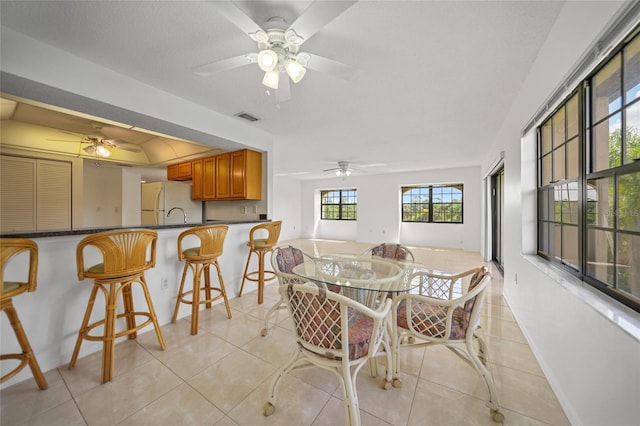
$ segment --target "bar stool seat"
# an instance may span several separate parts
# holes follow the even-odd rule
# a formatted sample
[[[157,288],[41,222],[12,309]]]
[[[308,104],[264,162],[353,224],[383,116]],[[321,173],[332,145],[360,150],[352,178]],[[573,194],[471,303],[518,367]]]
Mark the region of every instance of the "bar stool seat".
[[[0,355],[0,360],[16,360],[20,361],[18,365],[0,378],[0,384],[13,377],[28,365],[39,388],[43,390],[48,389],[48,384],[40,368],[12,302],[12,298],[22,293],[35,291],[37,286],[38,245],[33,241],[28,239],[0,239],[0,279],[1,283],[0,292],[0,303],[1,309],[7,316],[13,329],[21,349],[22,353],[13,353]],[[28,253],[28,263],[27,280],[23,282],[15,281],[5,281],[4,276],[5,267],[11,259],[16,259],[22,253]]]
[[[110,231],[90,235],[81,240],[76,249],[77,272],[79,281],[89,278],[94,280],[88,304],[68,368],[71,369],[75,366],[83,340],[103,341],[102,362],[102,384],[112,380],[115,367],[115,339],[125,336],[131,339],[137,338],[137,331],[149,325],[153,324],[161,349],[166,347],[151,299],[144,275],[145,271],[155,266],[157,234],[155,230],[141,229]],[[105,318],[89,324],[98,290],[105,296]],[[146,300],[148,311],[135,311],[132,290],[134,282],[139,284]],[[102,262],[85,269],[85,250],[88,246],[95,248],[102,255]],[[116,323],[119,318],[126,318],[126,329],[116,332]],[[124,312],[117,315],[116,311],[119,298],[123,300]],[[99,326],[103,328],[103,335],[91,335],[90,332]],[[146,318],[142,324],[136,324],[136,317]]]
[[[255,226],[250,230],[249,239],[246,245],[250,248],[241,286],[238,297],[242,296],[245,280],[253,281],[258,283],[258,304],[263,304],[264,282],[272,280],[276,278],[276,273],[272,270],[265,270],[264,263],[265,254],[272,252],[278,242],[282,221],[273,221],[260,224]],[[253,253],[257,255],[258,263],[258,270],[254,271],[249,271],[249,267]],[[255,238],[261,237],[266,233],[266,238]]]
[[[218,259],[222,254],[224,241],[228,230],[228,225],[207,225],[188,229],[180,234],[177,241],[178,261],[185,261],[180,287],[177,298],[172,321],[176,321],[181,303],[190,304],[192,309],[191,318],[191,334],[196,335],[198,331],[198,320],[200,305],[205,304],[207,309],[211,307],[213,301],[223,298],[228,318],[232,318],[231,312]],[[200,246],[183,249],[183,240],[190,236],[196,237],[200,242]],[[219,283],[219,287],[211,287],[210,270],[212,264],[216,269]],[[192,270],[193,280],[192,290],[184,290],[188,270]],[[205,298],[201,300],[200,294],[204,290]],[[204,275],[204,286],[202,286],[202,275]],[[190,300],[185,296],[191,295]]]

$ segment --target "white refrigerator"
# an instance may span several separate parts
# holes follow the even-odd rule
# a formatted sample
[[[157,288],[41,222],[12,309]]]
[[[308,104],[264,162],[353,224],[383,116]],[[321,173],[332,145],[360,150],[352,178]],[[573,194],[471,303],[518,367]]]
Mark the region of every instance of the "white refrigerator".
[[[169,181],[165,182],[143,183],[141,189],[141,225],[155,225],[176,224],[187,223],[202,223],[202,202],[191,200],[191,184],[188,182],[179,182]]]

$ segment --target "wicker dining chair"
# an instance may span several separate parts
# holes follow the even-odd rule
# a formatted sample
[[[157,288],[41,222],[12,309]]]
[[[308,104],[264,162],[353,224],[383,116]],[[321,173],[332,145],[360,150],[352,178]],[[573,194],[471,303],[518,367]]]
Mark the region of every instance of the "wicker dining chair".
[[[278,383],[292,371],[312,365],[333,372],[339,379],[343,390],[347,424],[353,426],[360,426],[360,416],[356,385],[356,376],[367,361],[381,355],[385,355],[387,360],[387,373],[391,368],[390,348],[384,337],[386,323],[391,307],[391,299],[387,300],[375,310],[342,295],[328,290],[323,284],[308,283],[284,285],[280,286],[279,290],[289,311],[293,324],[297,343],[294,347],[290,358],[277,372],[270,386],[268,400],[262,409],[266,416],[273,414],[275,410]]]
[[[388,259],[414,262],[415,260],[414,256],[410,249],[402,244],[392,243],[383,243],[367,249],[359,256],[362,257],[370,255]]]
[[[112,380],[115,368],[115,340],[126,335],[130,339],[137,338],[137,331],[149,325],[153,324],[161,349],[166,347],[156,315],[144,275],[145,271],[155,266],[156,252],[157,232],[149,229],[130,229],[104,232],[90,235],[81,240],[76,247],[77,275],[80,282],[86,278],[93,279],[94,283],[72,356],[68,368],[74,367],[78,357],[82,340],[103,341],[102,360],[102,384]],[[101,291],[105,299],[105,318],[89,324],[98,291]],[[148,311],[135,311],[132,290],[134,282],[139,284],[147,303]],[[103,261],[85,269],[85,251],[86,247],[92,247],[100,253]],[[116,331],[116,323],[119,318],[126,318],[126,330]],[[124,307],[124,313],[116,314],[117,304],[121,297]],[[103,328],[103,335],[91,335],[90,332],[99,326]],[[140,316],[147,319],[142,323],[137,325],[135,319]]]
[[[279,285],[301,284],[306,281],[298,276],[292,273],[294,267],[308,260],[312,260],[313,257],[299,249],[289,245],[286,247],[279,247],[275,248],[271,256],[271,265],[279,281]],[[280,299],[271,307],[265,316],[264,321],[264,327],[261,331],[261,335],[264,336],[268,335],[270,317],[278,310],[286,309],[284,298],[280,294]]]
[[[397,336],[394,351],[394,386],[399,387],[397,383],[400,369],[398,351],[410,348],[420,348],[437,345],[444,345],[469,365],[482,377],[489,394],[487,405],[494,421],[500,423],[505,419],[500,409],[497,392],[492,376],[488,368],[488,353],[486,343],[476,332],[480,323],[480,316],[485,294],[492,279],[487,267],[479,267],[457,274],[447,274],[419,271],[412,274],[411,278],[420,284],[410,293],[399,294],[394,300],[392,316],[396,322]],[[475,348],[474,341],[478,342],[478,352]]]

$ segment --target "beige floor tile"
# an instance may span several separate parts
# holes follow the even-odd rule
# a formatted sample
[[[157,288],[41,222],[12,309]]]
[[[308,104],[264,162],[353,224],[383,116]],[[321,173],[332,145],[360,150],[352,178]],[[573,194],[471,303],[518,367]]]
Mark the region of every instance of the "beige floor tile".
[[[276,426],[310,425],[318,415],[329,399],[330,395],[287,374],[281,379],[276,389],[275,412],[268,417],[263,415],[263,406],[268,401],[271,384],[271,377],[257,388],[228,414],[237,424],[257,426],[264,425]],[[335,419],[333,424],[343,424],[340,420]]]
[[[312,424],[312,426],[334,426],[344,424],[346,423],[346,412],[344,402],[340,399],[331,396],[331,398]],[[361,409],[360,412],[361,424],[368,426],[389,426],[391,424],[366,412]]]
[[[73,400],[69,400],[53,408],[33,416],[24,424],[30,426],[82,426],[86,425],[85,421],[82,416]],[[6,423],[1,422],[3,426]]]
[[[151,426],[168,425],[195,425],[216,424],[224,418],[224,414],[192,388],[186,384],[181,384],[124,420],[118,425],[122,426],[140,426],[147,425]]]
[[[262,337],[252,339],[246,344],[242,346],[242,349],[270,363],[276,368],[280,366],[284,361],[288,359],[293,348],[297,345],[295,337],[293,333],[280,327],[274,327],[269,335]]]
[[[199,322],[200,328],[205,331],[216,335],[239,347],[244,345],[254,338],[262,338],[260,331],[263,327],[263,321],[253,316],[246,314],[238,313],[232,320],[220,319],[219,317],[205,318],[201,318]]]
[[[500,397],[500,402],[503,407],[529,417],[554,425],[566,425],[570,424],[551,388],[547,380],[543,377],[525,372],[501,366],[493,366],[492,370],[494,379],[501,390]]]
[[[236,350],[223,359],[219,360],[206,370],[188,380],[188,382],[192,387],[226,414],[255,390],[258,386],[275,372],[276,367],[242,350]]]
[[[76,364],[73,369],[69,370],[67,365],[61,366],[59,370],[71,392],[74,397],[101,385],[102,369],[102,351],[98,351],[77,360]],[[114,379],[118,377],[129,373],[136,368],[153,360],[153,356],[142,346],[138,344],[137,339],[130,340],[126,339],[116,344],[115,353],[115,362]],[[155,344],[159,350],[158,344],[156,339]],[[153,331],[151,334],[155,337],[155,333]]]
[[[75,398],[79,408],[87,422],[91,425],[113,425],[123,420],[175,388],[183,381],[159,361],[155,359],[134,369],[128,374],[120,375],[110,382],[94,388]]]
[[[48,389],[44,390],[40,390],[35,381],[31,378],[14,385],[0,392],[0,423],[3,426],[26,424],[31,421],[38,419],[40,414],[44,413],[64,403],[73,399],[57,369],[48,371],[44,374],[48,384]]]

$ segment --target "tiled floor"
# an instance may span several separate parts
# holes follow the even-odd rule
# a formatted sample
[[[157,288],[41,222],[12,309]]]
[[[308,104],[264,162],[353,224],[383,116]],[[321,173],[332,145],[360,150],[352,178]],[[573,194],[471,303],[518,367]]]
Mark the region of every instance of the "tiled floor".
[[[46,372],[49,389],[41,392],[31,379],[1,390],[1,426],[22,425],[281,425],[338,425],[346,423],[341,391],[336,376],[319,369],[304,370],[281,380],[275,414],[263,417],[262,408],[267,399],[267,388],[273,374],[287,357],[294,342],[285,311],[278,311],[276,325],[267,337],[261,337],[262,319],[268,309],[278,298],[276,284],[266,286],[264,304],[258,307],[256,293],[249,293],[231,300],[233,319],[227,319],[222,304],[200,313],[199,335],[190,336],[188,318],[162,327],[168,349],[160,351],[153,331],[145,333],[134,339],[117,344],[115,379],[107,384],[100,384],[100,352],[80,359],[72,371],[65,366]],[[361,370],[357,384],[362,425],[493,425],[485,400],[487,394],[482,381],[472,369],[443,347],[402,352],[402,388],[382,389],[382,367],[377,378],[371,378],[369,367]],[[481,332],[489,345],[490,367],[497,386],[506,425],[569,425],[568,421],[502,296],[502,276],[488,263],[493,273],[490,296],[485,299]],[[479,254],[452,250],[411,247],[417,262],[438,270],[457,272],[483,264]],[[322,240],[290,240],[279,244],[292,244],[312,254],[343,253],[360,253],[370,245],[360,243]]]

